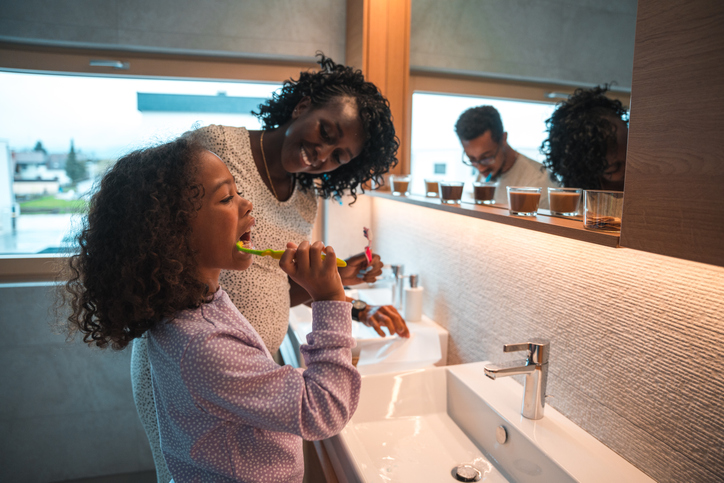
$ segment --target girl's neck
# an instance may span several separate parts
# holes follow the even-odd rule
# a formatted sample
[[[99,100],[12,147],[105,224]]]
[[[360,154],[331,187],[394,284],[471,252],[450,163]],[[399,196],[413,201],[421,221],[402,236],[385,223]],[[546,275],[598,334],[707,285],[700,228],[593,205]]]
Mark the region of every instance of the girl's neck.
[[[219,280],[220,270],[213,270],[211,271],[201,271],[200,276],[200,281],[208,287],[208,291],[206,295],[214,294],[219,288]]]

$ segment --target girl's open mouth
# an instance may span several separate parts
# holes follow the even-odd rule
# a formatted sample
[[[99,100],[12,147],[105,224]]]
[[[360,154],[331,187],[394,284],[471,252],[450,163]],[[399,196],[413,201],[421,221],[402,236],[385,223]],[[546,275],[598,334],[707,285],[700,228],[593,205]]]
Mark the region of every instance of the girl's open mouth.
[[[248,248],[252,248],[251,239],[251,234],[252,230],[255,225],[255,220],[252,220],[251,224],[248,226],[247,231],[246,231],[239,237],[238,241],[242,243],[242,245]]]

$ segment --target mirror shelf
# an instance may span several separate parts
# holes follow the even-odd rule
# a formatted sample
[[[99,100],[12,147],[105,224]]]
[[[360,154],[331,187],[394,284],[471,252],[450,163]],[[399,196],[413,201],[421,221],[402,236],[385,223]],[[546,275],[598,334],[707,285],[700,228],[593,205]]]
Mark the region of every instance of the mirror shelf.
[[[535,217],[523,217],[511,215],[506,207],[499,207],[480,205],[464,201],[458,205],[443,204],[439,199],[412,194],[408,196],[393,196],[391,192],[377,191],[365,191],[368,196],[386,199],[471,217],[518,227],[614,248],[619,248],[619,234],[592,231],[585,229],[580,219],[551,216],[546,215],[547,211],[543,210]]]

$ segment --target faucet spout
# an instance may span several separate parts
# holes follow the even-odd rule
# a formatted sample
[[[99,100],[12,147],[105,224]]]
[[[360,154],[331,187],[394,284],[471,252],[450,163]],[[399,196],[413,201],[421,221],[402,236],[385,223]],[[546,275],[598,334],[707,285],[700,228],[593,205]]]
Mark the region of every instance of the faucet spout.
[[[495,364],[488,365],[484,369],[485,375],[494,380],[497,377],[501,377],[519,375],[525,375],[532,374],[536,368],[535,364],[529,364],[527,360],[521,360],[507,363]]]
[[[489,364],[484,369],[485,375],[493,380],[499,377],[518,375],[525,375],[524,394],[521,413],[525,418],[537,420],[543,417],[545,402],[545,395],[548,371],[548,355],[550,347],[550,341],[542,339],[531,339],[531,341],[523,344],[508,344],[504,346],[504,352],[513,352],[527,349],[528,355],[526,360],[497,364]]]

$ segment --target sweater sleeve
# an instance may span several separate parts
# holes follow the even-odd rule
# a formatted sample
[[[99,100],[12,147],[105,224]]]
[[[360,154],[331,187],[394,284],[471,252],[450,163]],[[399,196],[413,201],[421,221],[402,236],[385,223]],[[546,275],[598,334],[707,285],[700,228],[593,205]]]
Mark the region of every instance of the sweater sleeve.
[[[225,329],[218,329],[198,334],[189,343],[180,362],[182,377],[195,403],[200,409],[224,420],[265,430],[292,433],[308,440],[323,439],[337,434],[353,415],[358,403],[361,379],[351,362],[351,349],[355,343],[351,335],[351,308],[348,302],[327,301],[313,303],[313,330],[302,349],[308,369],[300,371],[288,365],[280,367],[245,333]]]

